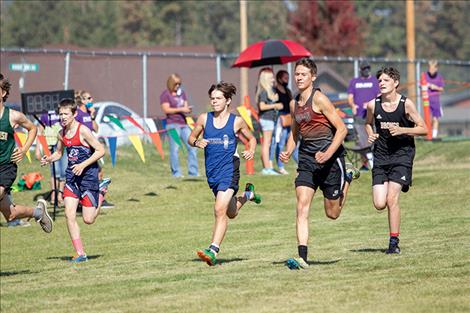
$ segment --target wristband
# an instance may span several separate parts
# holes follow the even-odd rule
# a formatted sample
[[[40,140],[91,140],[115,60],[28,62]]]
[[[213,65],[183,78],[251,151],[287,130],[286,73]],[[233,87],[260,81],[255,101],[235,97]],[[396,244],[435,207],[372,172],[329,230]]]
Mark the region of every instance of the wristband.
[[[193,146],[196,147],[196,143],[197,143],[199,139],[195,139],[193,142]]]

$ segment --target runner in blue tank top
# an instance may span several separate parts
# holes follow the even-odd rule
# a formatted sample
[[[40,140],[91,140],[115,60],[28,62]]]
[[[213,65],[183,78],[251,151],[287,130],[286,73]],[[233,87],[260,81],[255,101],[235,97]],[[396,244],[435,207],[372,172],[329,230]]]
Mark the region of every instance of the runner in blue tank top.
[[[227,229],[228,219],[234,219],[243,205],[249,200],[260,203],[260,197],[254,193],[254,187],[251,183],[247,183],[244,195],[236,198],[240,175],[239,168],[240,162],[237,150],[237,133],[241,133],[249,142],[249,150],[243,151],[242,156],[247,160],[253,159],[256,146],[256,140],[243,119],[229,112],[232,97],[236,92],[235,85],[225,82],[221,82],[210,87],[209,94],[213,111],[200,115],[187,142],[192,146],[204,149],[207,181],[215,196],[215,204],[214,208],[215,222],[211,243],[209,248],[197,251],[198,256],[210,266],[215,265],[217,261],[216,258]],[[202,139],[199,137],[203,133]]]

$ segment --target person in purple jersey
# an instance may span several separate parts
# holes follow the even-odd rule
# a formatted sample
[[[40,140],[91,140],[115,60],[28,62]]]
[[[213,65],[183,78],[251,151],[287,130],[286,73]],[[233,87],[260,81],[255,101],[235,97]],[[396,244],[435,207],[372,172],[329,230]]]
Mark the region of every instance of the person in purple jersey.
[[[167,80],[167,88],[160,94],[160,103],[163,111],[166,115],[166,131],[174,130],[181,139],[182,143],[186,145],[188,153],[187,159],[189,176],[198,176],[198,171],[197,148],[192,147],[187,143],[191,130],[186,121],[186,115],[192,113],[192,107],[188,105],[188,102],[186,94],[181,88],[181,77],[177,74],[171,74]],[[169,136],[170,152],[170,166],[173,177],[183,177],[179,161],[178,152],[180,147],[178,143],[174,140],[172,136]]]
[[[60,124],[59,115],[54,111],[49,111],[51,112],[41,114],[40,118],[41,124],[38,125],[38,135],[44,135],[48,146],[52,153],[55,151],[57,144],[57,136],[62,128]],[[50,203],[54,205],[55,197],[55,191],[54,186],[58,189],[57,200],[59,205],[63,205],[63,191],[65,183],[65,173],[67,166],[67,156],[63,154],[62,158],[52,164],[50,168],[51,178],[51,192],[49,198]],[[38,142],[36,145],[35,153],[37,160],[41,160],[42,156],[41,151],[41,146]],[[55,172],[55,177],[56,183],[54,184],[54,170]]]
[[[445,85],[443,77],[438,72],[438,64],[437,60],[430,60],[428,63],[428,70],[426,73],[426,79],[428,86],[428,92],[430,109],[432,116],[432,138],[436,138],[438,134],[439,120],[443,114],[440,102],[440,95],[444,90],[444,85]]]
[[[367,111],[366,106],[367,102],[375,98],[379,93],[379,89],[378,80],[370,74],[371,72],[371,65],[366,61],[362,61],[360,64],[360,77],[354,78],[350,81],[348,88],[348,103],[352,110],[354,117],[354,127],[356,131],[357,138],[356,139],[356,145],[360,148],[365,148],[369,146],[368,141],[368,137],[365,128],[365,120]],[[373,158],[370,152],[362,156],[363,162],[362,170],[368,170],[368,166],[372,167]]]
[[[78,109],[77,111],[76,120],[83,125],[89,128],[91,131],[98,132],[98,125],[95,120],[96,116],[96,111],[93,105],[93,98],[88,91],[80,90],[75,93],[75,101],[77,105]]]

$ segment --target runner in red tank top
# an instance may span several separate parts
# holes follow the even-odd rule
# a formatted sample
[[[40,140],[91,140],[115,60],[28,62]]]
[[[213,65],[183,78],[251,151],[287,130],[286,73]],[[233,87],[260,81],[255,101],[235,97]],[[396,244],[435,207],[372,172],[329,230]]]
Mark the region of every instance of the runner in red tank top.
[[[291,269],[303,269],[308,267],[307,259],[308,251],[307,247],[309,236],[309,225],[308,216],[311,202],[318,187],[323,191],[324,198],[324,207],[327,217],[334,219],[338,218],[344,205],[348,189],[353,176],[358,177],[359,171],[355,169],[347,173],[344,158],[345,152],[342,143],[347,133],[346,127],[328,98],[318,90],[313,88],[313,83],[316,79],[317,67],[312,60],[305,58],[298,61],[295,66],[295,81],[300,93],[290,104],[293,119],[292,130],[286,150],[280,154],[280,159],[287,163],[296,146],[297,142],[301,137],[299,149],[298,175],[295,180],[297,203],[297,217],[296,224],[299,258],[289,259],[286,265]]]
[[[98,167],[97,162],[104,154],[104,148],[87,127],[81,127],[81,124],[75,120],[77,110],[77,106],[72,99],[63,99],[59,104],[59,115],[63,130],[58,136],[59,141],[56,150],[50,157],[44,156],[41,162],[42,166],[60,159],[62,155],[64,147],[66,147],[68,159],[68,166],[66,172],[66,181],[64,192],[65,213],[69,234],[76,252],[76,256],[72,258],[71,262],[82,262],[88,260],[83,247],[80,236],[80,230],[76,218],[76,213],[79,202],[82,204],[82,213],[83,221],[87,224],[93,224],[99,214],[102,198],[99,194]]]

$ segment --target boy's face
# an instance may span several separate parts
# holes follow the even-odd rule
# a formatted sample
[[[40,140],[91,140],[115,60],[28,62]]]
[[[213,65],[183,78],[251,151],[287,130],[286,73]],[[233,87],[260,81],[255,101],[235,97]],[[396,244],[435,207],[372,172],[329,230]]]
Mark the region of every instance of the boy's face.
[[[59,116],[60,122],[63,127],[67,127],[68,126],[74,121],[76,114],[72,113],[72,111],[70,107],[61,107],[59,110]]]
[[[317,77],[313,76],[311,70],[307,67],[302,65],[298,65],[295,69],[295,71],[294,75],[296,84],[299,90],[303,90],[309,87]]]
[[[390,92],[396,89],[399,83],[400,82],[396,81],[393,79],[388,75],[384,73],[383,73],[378,77],[380,92],[383,94],[385,94]]]
[[[222,91],[218,90],[212,90],[210,99],[211,105],[214,111],[217,112],[223,111],[226,107],[226,106],[230,104],[230,99],[226,99]]]

